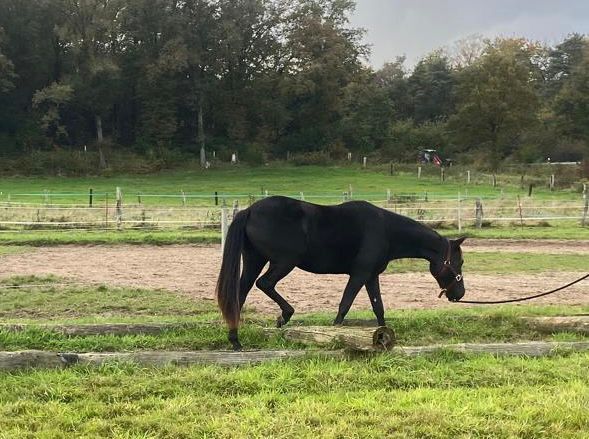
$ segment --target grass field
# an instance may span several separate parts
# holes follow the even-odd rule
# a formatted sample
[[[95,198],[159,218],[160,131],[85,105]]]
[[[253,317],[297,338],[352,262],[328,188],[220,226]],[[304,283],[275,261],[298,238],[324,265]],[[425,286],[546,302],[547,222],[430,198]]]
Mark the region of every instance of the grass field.
[[[342,360],[310,359],[235,368],[208,366],[149,368],[124,363],[96,368],[75,367],[66,370],[0,372],[0,438],[40,437],[190,438],[315,437],[339,438],[404,437],[540,437],[583,438],[589,428],[586,408],[589,404],[589,386],[585,375],[589,365],[589,354],[560,354],[538,359],[500,358],[487,355],[465,355],[443,352],[413,359],[381,354],[367,358]],[[116,322],[163,321],[191,323],[185,330],[172,331],[159,336],[63,336],[36,328],[20,333],[0,332],[0,351],[33,348],[63,351],[225,348],[225,330],[212,303],[198,303],[168,292],[119,288],[60,286],[60,278],[20,278],[5,280],[0,287],[35,284],[43,287],[1,290],[0,317],[4,322]],[[389,312],[389,323],[395,328],[401,345],[443,342],[537,340],[578,340],[584,337],[568,333],[542,334],[525,326],[518,317],[524,315],[551,315],[589,312],[589,307],[513,307]],[[276,336],[265,336],[260,327],[271,322],[266,318],[249,312],[242,332],[244,344],[251,348],[301,348]],[[292,324],[328,324],[334,316],[328,313],[299,316]],[[369,312],[355,312],[350,318],[373,318]]]
[[[73,244],[80,245],[109,244],[129,244],[140,245],[145,244],[158,245],[181,244],[209,244],[221,242],[220,232],[215,230],[144,230],[75,231],[67,230],[43,231],[34,230],[18,231],[0,231],[0,245],[9,246],[47,246]],[[545,227],[498,227],[478,229],[466,229],[460,233],[456,230],[437,229],[441,234],[448,237],[466,236],[481,238],[512,239],[543,239],[584,240],[589,239],[589,227],[579,227],[578,225],[566,224],[561,226]]]
[[[429,198],[463,195],[485,197],[527,195],[527,187],[520,189],[518,176],[507,176],[499,179],[499,186],[494,187],[486,180],[467,185],[464,170],[459,168],[447,170],[448,180],[442,185],[437,174],[440,170],[434,169],[419,180],[414,172],[401,172],[391,176],[386,168],[364,169],[356,166],[340,167],[294,166],[273,165],[262,167],[225,167],[221,169],[162,172],[158,174],[103,177],[69,178],[55,177],[5,177],[0,180],[0,201],[7,201],[9,193],[12,201],[45,203],[44,190],[51,194],[50,203],[88,203],[88,189],[93,187],[96,204],[104,203],[104,193],[109,193],[110,201],[114,199],[115,187],[121,187],[128,203],[137,202],[137,194],[143,194],[142,202],[149,204],[181,204],[180,195],[182,191],[189,195],[203,195],[210,198],[188,198],[189,204],[211,204],[215,190],[221,195],[227,194],[230,202],[237,197],[247,201],[248,195],[261,196],[266,190],[271,194],[279,194],[299,197],[301,192],[307,194],[306,198],[319,203],[341,201],[343,192],[348,192],[350,184],[355,198],[385,200],[387,188],[394,194],[423,194],[427,191]],[[533,196],[540,199],[578,199],[580,195],[577,187],[550,192],[547,187],[537,186]],[[178,198],[158,197],[149,197],[150,194],[160,194],[177,195]],[[312,199],[313,194],[320,198]]]
[[[0,372],[0,439],[81,437],[146,438],[368,438],[379,437],[468,438],[473,437],[586,438],[589,427],[588,353],[561,353],[542,358],[503,358],[486,355],[465,355],[441,351],[424,357],[410,359],[388,354],[346,360],[308,359],[234,368],[203,366],[153,368],[124,363],[96,368]],[[54,277],[16,277],[0,281],[0,323],[28,323],[34,326],[18,333],[0,329],[0,350],[42,349],[56,351],[131,351],[151,349],[192,350],[228,348],[226,330],[213,301],[195,301],[181,294],[143,289],[75,285]],[[310,201],[336,203],[352,184],[355,197],[382,200],[388,188],[396,194],[425,193],[432,197],[466,195],[488,197],[525,195],[519,188],[519,176],[499,177],[499,187],[493,189],[483,177],[466,188],[461,169],[448,170],[448,181],[442,185],[431,169],[419,182],[413,172],[389,176],[387,168],[364,170],[357,167],[276,167],[234,168],[101,178],[3,178],[0,182],[0,201],[30,202],[45,203],[44,191],[71,193],[64,196],[50,195],[50,202],[85,203],[90,186],[98,193],[94,202],[104,202],[101,193],[108,192],[111,201],[116,186],[122,186],[126,202],[135,202],[137,193],[144,193],[143,203],[179,205],[179,198],[148,197],[144,194],[209,194],[243,194],[243,199],[265,192],[299,196],[300,191],[324,196]],[[558,341],[589,340],[587,336],[566,332],[544,333],[526,326],[521,316],[589,314],[589,306],[505,306],[481,308],[446,307],[433,310],[387,310],[387,323],[394,328],[400,345],[471,342]],[[216,243],[221,240],[218,231],[200,230],[166,231],[30,231],[0,233],[0,256],[30,251],[36,246],[68,244],[177,244]],[[469,253],[463,270],[473,273],[535,273],[549,270],[586,272],[586,255],[499,253]],[[114,322],[166,322],[183,324],[159,335],[93,336],[67,336],[33,325],[45,323],[109,323]],[[589,239],[589,227],[566,223],[550,227],[494,227],[465,230],[464,234],[479,237],[543,239]],[[308,349],[276,334],[270,335],[263,328],[272,325],[274,319],[247,309],[239,337],[248,349]],[[334,317],[335,311],[294,316],[292,325],[330,325]],[[552,192],[537,186],[534,197],[544,201],[580,199],[575,188]],[[428,271],[422,261],[400,261],[388,267],[395,271]],[[349,319],[373,320],[372,311],[350,312]],[[205,203],[204,198],[188,198],[188,204]],[[445,236],[457,236],[456,230],[440,229]]]

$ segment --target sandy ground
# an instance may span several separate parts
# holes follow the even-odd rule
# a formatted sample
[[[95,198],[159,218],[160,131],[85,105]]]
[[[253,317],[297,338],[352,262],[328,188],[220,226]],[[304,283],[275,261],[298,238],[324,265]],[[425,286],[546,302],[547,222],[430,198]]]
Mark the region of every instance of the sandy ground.
[[[37,275],[54,274],[74,281],[103,283],[111,285],[156,288],[178,291],[196,298],[214,300],[214,289],[221,259],[220,246],[207,247],[183,245],[179,246],[69,246],[40,248],[26,253],[0,256],[0,278],[16,275]],[[579,277],[580,273],[554,272],[545,274],[485,275],[465,273],[466,298],[473,300],[493,300],[519,297],[557,287]],[[277,290],[291,303],[297,312],[303,312],[323,310],[336,312],[347,278],[342,275],[314,275],[297,269],[278,284]],[[381,287],[385,308],[429,308],[445,306],[467,306],[452,304],[436,297],[439,289],[435,281],[429,273],[382,274]],[[564,241],[526,241],[472,240],[464,247],[464,251],[498,251],[562,253],[589,253],[589,242],[571,243]],[[560,293],[533,302],[539,304],[589,304],[589,281],[583,281]],[[247,301],[248,306],[264,312],[277,312],[277,306],[260,291],[254,288]],[[355,301],[353,309],[371,309],[367,295],[363,289]]]

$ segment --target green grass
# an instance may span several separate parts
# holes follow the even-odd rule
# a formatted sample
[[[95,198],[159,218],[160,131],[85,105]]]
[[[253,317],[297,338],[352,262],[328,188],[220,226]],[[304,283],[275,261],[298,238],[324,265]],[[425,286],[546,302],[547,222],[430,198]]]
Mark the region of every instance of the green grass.
[[[563,271],[570,271],[589,272],[589,254],[559,254],[500,252],[467,252],[463,254],[464,260],[463,272],[466,276],[470,273],[501,274],[554,272]],[[429,272],[429,263],[423,260],[415,259],[396,260],[389,264],[387,271],[392,273],[413,272]]]
[[[154,368],[122,363],[95,368],[74,367],[63,370],[0,372],[0,438],[112,437],[117,438],[258,438],[275,437],[287,438],[460,437],[484,437],[585,438],[589,425],[586,409],[589,404],[589,353],[562,353],[543,358],[503,358],[486,355],[466,355],[442,351],[423,357],[409,359],[388,354],[342,360],[316,359],[277,362],[236,368],[204,366]],[[0,330],[0,350],[47,349],[58,351],[118,351],[122,350],[227,348],[226,331],[212,302],[198,302],[177,293],[137,289],[59,285],[63,280],[53,277],[16,277],[0,282],[0,322],[183,322],[185,327],[155,336],[65,336],[35,327],[18,334]],[[395,329],[400,345],[487,341],[546,340],[587,340],[581,336],[567,333],[543,334],[524,326],[520,316],[589,313],[589,306],[507,306],[488,308],[447,308],[435,310],[388,311],[388,323]],[[283,340],[280,335],[266,336],[261,327],[273,323],[269,317],[248,312],[240,334],[246,348],[304,348]],[[292,325],[331,324],[335,312],[295,315]],[[374,319],[370,311],[351,312],[350,319]],[[46,285],[42,287],[24,287],[29,284]]]
[[[108,177],[67,178],[59,177],[4,177],[0,183],[0,201],[7,201],[9,193],[12,201],[45,203],[44,191],[71,195],[51,195],[51,203],[75,202],[88,203],[88,188],[93,188],[95,195],[94,202],[98,205],[104,202],[104,193],[108,192],[110,200],[114,199],[115,187],[121,187],[126,201],[136,203],[138,194],[181,194],[181,192],[211,196],[216,192],[229,195],[229,199],[240,198],[245,201],[249,195],[259,196],[266,190],[271,194],[284,194],[298,197],[301,192],[327,197],[311,200],[318,202],[334,202],[342,199],[342,192],[347,192],[350,184],[356,197],[385,200],[387,188],[395,194],[428,193],[430,197],[443,196],[455,197],[460,193],[480,197],[527,195],[527,190],[519,189],[519,176],[510,178],[510,183],[494,188],[488,183],[465,185],[464,171],[458,168],[447,170],[448,181],[441,185],[436,169],[418,181],[414,172],[402,172],[390,177],[387,166],[364,170],[357,166],[327,167],[312,166],[298,167],[274,164],[266,167],[227,167],[206,170],[170,171],[147,175],[127,175]],[[578,199],[580,195],[571,190],[551,192],[539,186],[534,193],[535,197],[543,199]],[[144,197],[142,201],[149,204],[181,204],[181,198]],[[205,204],[203,198],[189,198],[189,204]],[[205,203],[211,204],[212,197]],[[33,196],[17,194],[38,194]]]
[[[0,350],[43,349],[62,351],[107,351],[114,350],[227,348],[226,329],[213,302],[194,301],[185,296],[169,292],[122,288],[62,286],[56,278],[25,278],[5,280],[0,287],[32,284],[48,286],[17,289],[1,289],[0,320],[5,323],[167,322],[184,324],[181,328],[169,330],[160,335],[96,336],[67,336],[34,326],[22,332],[0,331]],[[446,308],[435,310],[388,310],[387,321],[396,330],[399,343],[409,345],[479,341],[508,341],[554,339],[579,340],[585,337],[572,334],[545,334],[527,327],[519,317],[523,315],[550,315],[589,312],[589,307],[534,307],[513,306],[488,308]],[[241,333],[242,343],[249,348],[270,348],[301,347],[283,339],[278,333],[270,336],[264,331],[263,326],[273,326],[274,319],[267,315],[259,315],[250,311],[245,313]],[[331,312],[295,315],[291,325],[331,325],[335,313]],[[356,311],[349,314],[349,319],[374,320],[371,311]]]
[[[154,369],[128,365],[117,365],[93,369],[74,368],[70,370],[0,373],[0,438],[39,437],[192,438],[197,437],[233,438],[280,437],[288,438],[459,437],[482,437],[585,438],[589,427],[586,409],[589,404],[589,387],[586,376],[589,365],[589,354],[575,354],[537,359],[501,358],[440,353],[425,358],[411,359],[381,355],[365,360],[313,360],[282,362],[230,369],[208,366]]]
[[[60,231],[33,231],[11,232],[0,232],[0,245],[9,246],[32,246],[39,247],[61,245],[91,245],[104,244],[113,245],[122,244],[145,245],[201,244],[221,243],[220,232],[208,230],[170,231],[161,230],[147,231],[130,230],[116,231],[74,231],[62,230]]]
[[[108,231],[75,231],[63,230],[61,231],[42,231],[0,232],[0,246],[40,246],[71,245],[89,245],[104,244],[108,245],[127,244],[139,245],[204,244],[220,243],[221,239],[219,230],[194,230],[178,231],[162,230],[140,231],[136,230]],[[450,237],[465,236],[480,238],[511,239],[554,239],[589,240],[589,227],[584,227],[572,226],[536,227],[525,228],[523,231],[518,227],[509,228],[507,227],[482,229],[468,229],[461,233],[456,230],[450,230],[442,229],[438,230],[442,235]],[[10,251],[16,252],[18,250],[6,250],[5,255]]]

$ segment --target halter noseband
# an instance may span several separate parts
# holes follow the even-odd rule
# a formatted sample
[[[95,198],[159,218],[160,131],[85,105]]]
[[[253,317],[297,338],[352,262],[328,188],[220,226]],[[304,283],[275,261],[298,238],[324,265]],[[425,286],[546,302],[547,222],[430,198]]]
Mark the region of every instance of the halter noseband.
[[[454,276],[454,279],[439,292],[438,298],[440,298],[447,293],[448,289],[452,287],[453,285],[462,281],[464,277],[460,274],[454,269],[451,264],[451,253],[452,245],[448,239],[448,248],[446,256],[443,262],[443,266],[442,267],[435,277],[437,281],[441,274],[446,270],[450,270]]]

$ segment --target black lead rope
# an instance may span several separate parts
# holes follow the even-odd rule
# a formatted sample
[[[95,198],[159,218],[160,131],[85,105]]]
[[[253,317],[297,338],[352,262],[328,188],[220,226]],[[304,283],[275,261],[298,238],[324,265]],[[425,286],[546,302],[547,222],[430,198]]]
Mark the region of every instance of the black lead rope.
[[[569,287],[585,279],[589,278],[589,273],[576,280],[565,285],[547,292],[545,292],[534,295],[516,299],[503,300],[493,301],[476,301],[462,300],[453,303],[476,304],[495,304],[508,303],[519,302],[533,299],[552,294],[559,291]]]

